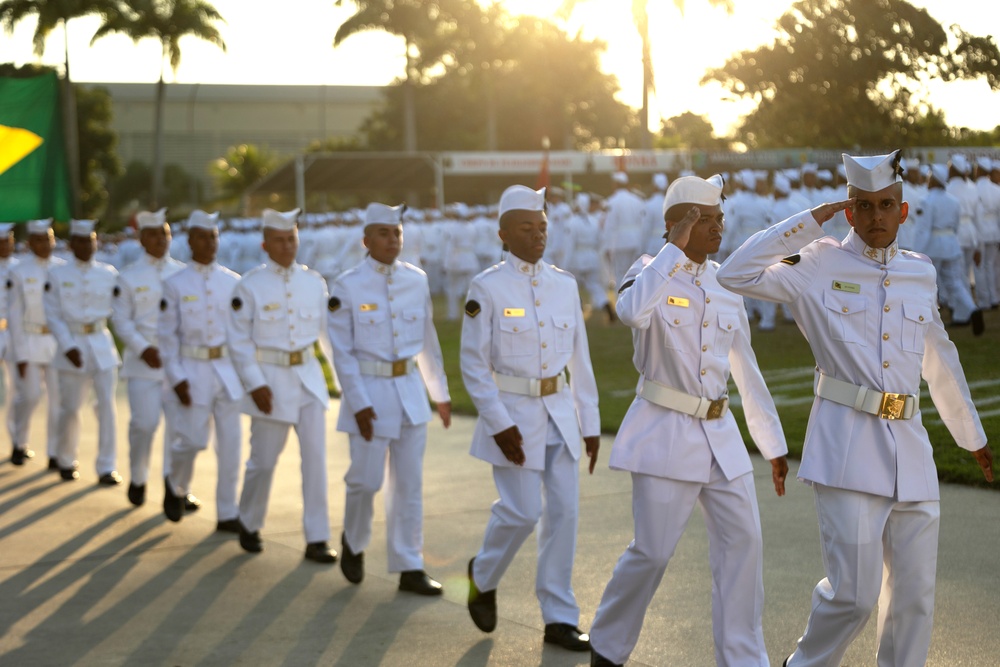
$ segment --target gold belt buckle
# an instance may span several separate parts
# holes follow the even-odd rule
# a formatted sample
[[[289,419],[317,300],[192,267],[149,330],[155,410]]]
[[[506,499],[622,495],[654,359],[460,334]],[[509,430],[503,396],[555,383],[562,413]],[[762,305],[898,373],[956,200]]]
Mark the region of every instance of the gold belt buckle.
[[[551,376],[553,377],[542,378],[539,383],[539,396],[545,396],[557,393],[558,384],[557,382],[558,376]]]
[[[402,359],[404,360],[396,360],[391,362],[392,370],[392,376],[397,377],[402,376],[407,374],[408,360]]]
[[[0,318],[0,331],[6,331],[8,327],[8,322],[6,318]]]
[[[82,332],[85,334],[90,334],[94,333],[95,329],[95,325],[92,323],[82,324]]]
[[[303,354],[301,350],[289,352],[288,363],[291,366],[301,365],[303,361]]]
[[[711,420],[721,418],[723,414],[728,401],[727,397],[723,397],[712,401],[711,402],[707,411],[706,420]]]
[[[906,394],[883,393],[878,416],[883,419],[892,420],[901,419],[905,404]]]
[[[217,346],[213,347],[208,347],[208,359],[213,360],[221,358],[223,350],[223,346]]]
[[[44,325],[40,327],[40,329],[39,333],[42,334],[50,334],[51,332],[49,328]]]

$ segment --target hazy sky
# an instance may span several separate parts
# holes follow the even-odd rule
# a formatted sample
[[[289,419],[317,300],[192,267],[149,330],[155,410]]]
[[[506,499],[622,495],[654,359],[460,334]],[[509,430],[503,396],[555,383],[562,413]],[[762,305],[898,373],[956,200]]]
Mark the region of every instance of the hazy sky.
[[[359,34],[335,49],[331,45],[338,25],[353,12],[351,2],[338,9],[331,0],[284,0],[280,3],[257,0],[213,0],[227,22],[221,28],[229,50],[225,53],[192,37],[182,41],[183,60],[175,78],[169,71],[167,81],[211,83],[386,85],[401,74],[404,62],[402,40],[382,33]],[[654,0],[649,3],[654,65],[661,95],[652,101],[651,124],[686,111],[709,115],[718,133],[726,133],[753,106],[746,102],[725,101],[722,87],[698,83],[706,69],[722,65],[729,54],[773,41],[775,19],[792,4],[789,0],[736,0],[732,17],[703,0],[687,0],[687,10],[682,19],[672,0]],[[159,44],[148,40],[137,45],[122,36],[107,37],[90,46],[98,19],[77,19],[68,26],[73,80],[84,82],[155,82],[161,69]],[[566,27],[572,34],[581,29],[586,38],[600,38],[608,43],[602,69],[619,77],[622,101],[638,108],[641,98],[640,43],[631,20],[628,0],[582,0]],[[946,112],[949,124],[989,130],[1000,123],[1000,92],[992,92],[985,81],[932,84],[932,103]],[[956,23],[975,35],[1000,28],[1000,4],[990,0],[912,0],[913,4],[924,7],[945,26]],[[31,43],[34,20],[22,23],[11,37],[0,33],[0,62],[34,62]],[[551,16],[562,0],[505,0],[510,12]],[[63,61],[63,33],[57,30],[50,37],[42,61],[54,65]]]

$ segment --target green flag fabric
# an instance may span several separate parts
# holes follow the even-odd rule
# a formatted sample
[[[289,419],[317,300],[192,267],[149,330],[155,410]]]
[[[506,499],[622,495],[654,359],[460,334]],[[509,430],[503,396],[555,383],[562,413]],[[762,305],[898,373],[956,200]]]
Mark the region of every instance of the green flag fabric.
[[[0,78],[0,159],[0,222],[18,222],[51,217],[57,220],[68,220],[71,216],[71,191],[64,139],[58,77],[53,71],[36,77],[24,78]]]

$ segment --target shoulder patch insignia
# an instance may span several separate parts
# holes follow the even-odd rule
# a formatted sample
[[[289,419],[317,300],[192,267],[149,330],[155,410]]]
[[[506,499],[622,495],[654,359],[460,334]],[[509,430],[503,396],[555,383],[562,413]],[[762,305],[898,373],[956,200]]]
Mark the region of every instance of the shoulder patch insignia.
[[[620,294],[633,285],[636,279],[630,279],[622,284],[617,293]]]
[[[468,300],[465,306],[465,312],[469,317],[474,318],[481,312],[481,307],[479,303],[475,300]]]
[[[116,297],[120,296],[121,291],[119,286],[115,286],[113,289],[113,296]]]
[[[331,297],[328,302],[328,308],[329,312],[336,312],[341,307],[341,302],[339,298],[335,297]]]
[[[13,283],[11,279],[8,279],[6,282],[6,287],[8,290],[12,288],[13,287]]]
[[[789,265],[794,265],[798,264],[801,260],[801,256],[799,254],[795,254],[786,257],[781,260],[781,263]]]
[[[48,282],[46,282],[44,286],[44,291],[49,292],[51,288],[51,284]]]
[[[231,304],[233,311],[239,311],[242,307],[242,300],[238,297],[233,297]]]
[[[166,299],[165,298],[161,298],[159,306],[161,311],[165,311],[167,308],[168,304]]]

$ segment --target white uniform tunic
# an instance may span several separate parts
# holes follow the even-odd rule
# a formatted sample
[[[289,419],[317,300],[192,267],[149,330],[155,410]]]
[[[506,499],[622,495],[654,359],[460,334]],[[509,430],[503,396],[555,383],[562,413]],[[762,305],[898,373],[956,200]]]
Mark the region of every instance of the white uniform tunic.
[[[399,260],[388,266],[368,257],[360,264],[340,275],[333,285],[329,304],[328,327],[336,368],[343,391],[337,429],[349,434],[351,465],[346,475],[345,540],[355,554],[366,550],[370,542],[374,495],[382,486],[388,456],[389,484],[385,498],[388,568],[391,573],[423,569],[422,467],[426,438],[426,423],[432,418],[427,399],[428,390],[434,402],[450,402],[440,345],[433,322],[431,299],[426,276],[421,270]],[[375,412],[372,441],[366,441],[360,434],[354,414],[370,406]],[[418,367],[396,376],[374,374],[413,359]]]
[[[46,320],[57,341],[57,351],[52,363],[59,372],[60,407],[58,420],[59,446],[58,461],[61,468],[68,469],[75,465],[79,442],[79,412],[87,382],[92,385],[95,395],[99,429],[96,467],[99,477],[116,469],[116,432],[114,391],[116,383],[116,371],[120,358],[106,323],[111,315],[118,273],[112,266],[94,261],[84,262],[74,259],[62,265],[53,265],[50,269],[43,298]],[[71,349],[78,349],[83,363],[80,368],[75,367],[65,355]]]
[[[696,503],[700,503],[707,518],[713,579],[712,604],[717,656],[721,665],[768,664],[761,626],[763,601],[761,533],[750,459],[731,411],[719,419],[703,420],[662,406],[637,396],[621,423],[611,454],[610,467],[632,472],[635,539],[620,558],[600,604],[590,634],[595,650],[614,662],[625,663],[634,648],[645,613]],[[667,244],[654,258],[644,254],[629,271],[616,307],[621,321],[633,328],[634,362],[642,384],[651,381],[691,395],[714,400],[726,395],[730,369],[739,388],[750,433],[768,460],[788,454],[775,406],[761,375],[750,342],[749,327],[742,298],[722,288],[716,280],[716,263],[695,264],[674,244]]]
[[[130,476],[131,484],[144,485],[148,478],[152,441],[163,411],[163,370],[151,368],[140,356],[148,348],[158,348],[157,331],[163,280],[182,269],[184,265],[166,255],[158,260],[147,253],[120,272],[113,307],[112,321],[117,337],[124,343],[124,359],[119,375],[128,380],[127,387],[131,414],[129,428]],[[164,475],[168,473],[169,451],[172,435],[168,426],[164,433]]]
[[[304,505],[304,531],[307,543],[327,541],[329,537],[326,473],[325,418],[329,397],[321,366],[312,353],[314,346],[324,334],[323,314],[327,305],[327,288],[321,275],[295,262],[286,269],[270,260],[246,274],[235,287],[227,325],[229,346],[233,363],[248,394],[243,401],[243,411],[251,416],[251,453],[247,464],[239,512],[242,525],[252,533],[263,527],[275,465],[287,439],[289,427],[294,425],[301,447]],[[258,410],[248,392],[264,386],[269,386],[273,395],[271,414],[263,414]]]
[[[541,517],[536,588],[545,623],[578,623],[579,611],[572,591],[571,575],[576,539],[578,499],[578,464],[581,448],[581,433],[588,436],[600,434],[598,398],[576,280],[569,274],[543,262],[532,265],[514,257],[481,273],[472,281],[463,326],[461,346],[461,366],[465,386],[479,413],[470,454],[492,464],[500,498],[494,505],[481,549],[475,560],[473,576],[479,590],[494,590],[517,551]],[[573,384],[547,396],[535,397],[499,390],[492,374],[533,379],[548,378],[562,374],[565,368],[569,371]],[[506,459],[492,436],[516,424],[523,438],[525,464],[518,467]]]
[[[164,281],[158,328],[161,358],[168,387],[164,404],[166,419],[175,435],[170,447],[169,479],[176,495],[183,497],[190,492],[196,454],[207,448],[214,421],[218,477],[216,489],[217,516],[220,522],[238,518],[237,490],[241,460],[241,427],[240,410],[243,388],[226,349],[226,324],[238,275],[216,263],[204,265],[194,262]],[[182,406],[173,388],[186,381],[192,405]]]
[[[0,293],[0,359],[5,362],[4,394],[7,398],[6,402],[7,406],[6,423],[13,447],[23,448],[27,447],[27,440],[19,441],[16,425],[16,417],[23,409],[24,400],[18,391],[18,385],[12,378],[18,374],[16,366],[16,356],[11,341],[9,326],[11,307],[13,303],[13,282],[11,278],[12,271],[19,263],[18,258],[14,257],[0,259],[0,286],[4,286]]]
[[[625,188],[619,188],[606,199],[607,214],[604,221],[602,241],[615,277],[615,284],[619,284],[630,266],[641,255],[647,239],[643,238],[645,201]]]
[[[940,187],[932,187],[918,209],[918,219],[922,222],[915,235],[915,249],[930,257],[937,273],[937,285],[939,292],[939,301],[952,309],[952,320],[957,321],[967,321],[976,307],[969,288],[969,278],[966,272],[958,236],[961,205],[957,198]]]
[[[939,490],[931,446],[918,411],[909,419],[888,420],[817,396],[812,407],[799,476],[814,486],[827,577],[814,590],[811,617],[789,666],[839,664],[846,648],[868,620],[869,613],[879,601],[879,665],[917,665],[925,663],[931,632],[939,511]],[[925,257],[899,250],[895,243],[884,249],[868,248],[852,230],[842,244],[829,237],[813,242],[824,234],[809,212],[805,212],[754,236],[719,269],[719,282],[737,292],[788,303],[816,358],[818,372],[842,381],[884,392],[919,395],[921,376],[927,381],[933,403],[958,444],[969,451],[981,449],[987,442],[954,347],[945,332],[935,307],[935,272]]]
[[[977,305],[982,309],[988,309],[1000,302],[1000,294],[997,290],[996,279],[998,250],[1000,242],[1000,193],[1000,186],[992,182],[988,176],[982,176],[975,181],[978,197],[975,218],[982,256],[980,263],[974,266]]]

